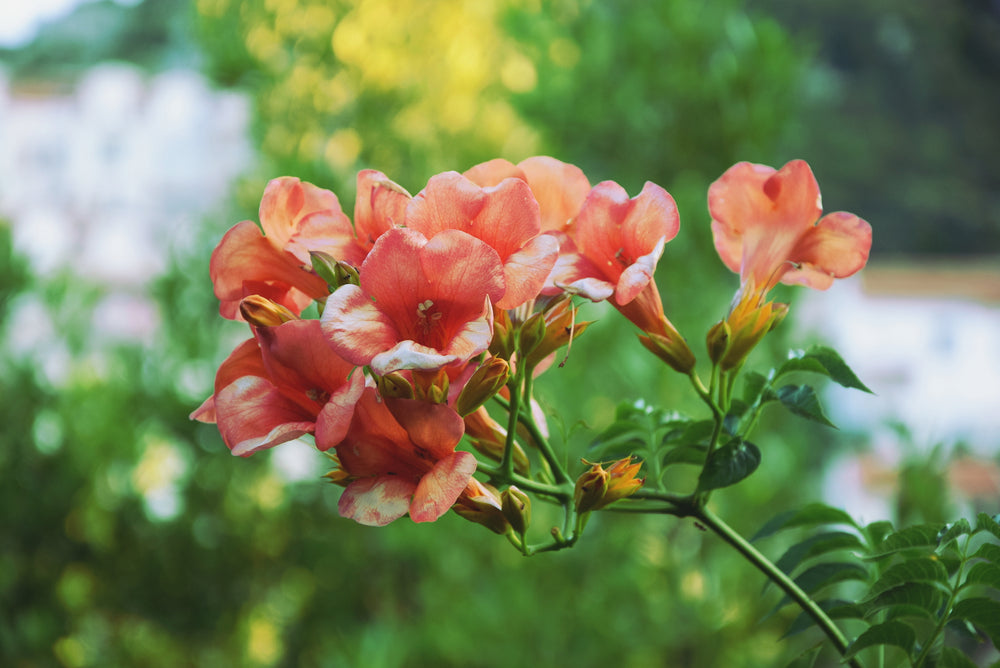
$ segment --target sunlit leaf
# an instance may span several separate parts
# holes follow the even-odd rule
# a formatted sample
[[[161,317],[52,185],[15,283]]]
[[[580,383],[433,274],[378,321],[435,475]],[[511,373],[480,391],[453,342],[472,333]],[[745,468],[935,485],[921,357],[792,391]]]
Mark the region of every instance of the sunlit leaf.
[[[810,347],[807,351],[792,351],[788,359],[778,369],[777,376],[794,371],[805,371],[819,373],[826,376],[844,387],[858,389],[868,393],[872,393],[871,389],[864,385],[837,352],[828,347],[818,345]]]
[[[698,490],[703,491],[721,488],[732,485],[744,479],[753,473],[759,465],[761,460],[761,454],[757,446],[748,441],[740,439],[735,439],[720,447],[711,453],[699,477]]]
[[[777,389],[777,396],[781,403],[793,413],[801,417],[835,428],[837,427],[825,416],[816,393],[812,387],[807,385],[785,385]]]
[[[797,510],[783,512],[765,523],[751,539],[752,542],[769,536],[783,530],[798,527],[806,527],[827,524],[845,524],[857,527],[856,522],[845,511],[818,503],[814,503]]]
[[[899,647],[909,654],[913,648],[916,638],[914,630],[908,625],[895,619],[871,627],[859,636],[855,641],[851,643],[844,655],[844,659],[850,659],[862,650],[871,647],[883,645],[890,645]]]

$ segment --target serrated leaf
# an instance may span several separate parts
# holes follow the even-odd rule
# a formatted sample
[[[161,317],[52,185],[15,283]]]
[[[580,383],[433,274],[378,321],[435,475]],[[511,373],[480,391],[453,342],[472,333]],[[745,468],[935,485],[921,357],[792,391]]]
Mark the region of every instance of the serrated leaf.
[[[932,548],[937,546],[937,539],[940,529],[940,525],[914,525],[888,535],[868,558],[877,559],[902,551],[917,548]]]
[[[972,533],[972,528],[967,519],[963,518],[955,522],[947,524],[940,530],[938,540],[938,552],[942,551],[947,548],[949,544],[961,536]]]
[[[977,517],[977,523],[976,530],[977,532],[985,530],[992,534],[996,538],[1000,539],[1000,515],[992,516],[985,513],[979,513]]]
[[[808,371],[822,374],[844,387],[856,389],[872,394],[871,390],[863,384],[853,371],[836,351],[829,347],[816,345],[805,351],[793,351],[789,354],[789,358],[778,368],[777,376],[793,371]]]
[[[995,564],[1000,565],[1000,545],[992,543],[985,543],[980,546],[972,558],[985,559]]]
[[[856,522],[845,511],[818,503],[814,503],[797,510],[783,512],[765,523],[751,539],[751,542],[767,537],[783,530],[798,527],[805,527],[826,524],[846,524],[857,527]]]
[[[942,649],[936,668],[977,668],[976,664],[957,648],[945,646]]]
[[[924,610],[927,617],[932,618],[936,616],[945,598],[945,593],[934,583],[905,583],[881,592],[863,603],[867,618],[879,611],[896,606],[910,606]]]
[[[861,607],[853,603],[837,599],[829,599],[821,601],[817,601],[817,605],[833,620],[842,619],[863,619],[863,612]],[[814,626],[815,622],[807,612],[801,612],[783,634],[782,639],[794,635]]]
[[[963,619],[971,623],[989,637],[995,648],[1000,648],[1000,602],[982,597],[964,599],[955,604],[948,619]]]
[[[917,558],[898,563],[891,566],[885,571],[871,587],[863,602],[874,600],[878,595],[887,590],[910,583],[930,583],[942,588],[945,592],[949,592],[949,577],[946,568],[938,559],[930,558]]]
[[[705,491],[730,486],[744,479],[753,473],[759,465],[761,460],[761,454],[757,446],[748,441],[740,439],[734,439],[712,452],[699,476],[698,491]]]
[[[823,411],[816,393],[812,387],[807,385],[784,385],[775,391],[780,402],[794,414],[830,427],[837,428],[826,416]]]
[[[785,668],[813,668],[815,661],[823,647],[822,643],[812,648],[808,649],[797,657],[790,663]]]
[[[964,585],[979,585],[991,587],[1000,590],[1000,566],[990,562],[981,561],[973,565],[969,570],[965,578]]]
[[[811,536],[800,542],[789,547],[776,563],[779,569],[786,573],[790,573],[804,560],[823,554],[837,550],[860,550],[864,548],[858,537],[853,534],[845,532],[826,532]]]
[[[908,625],[897,620],[892,620],[871,627],[852,642],[842,657],[846,660],[852,658],[859,652],[870,647],[885,645],[890,645],[898,647],[910,654],[915,643],[916,638],[914,630]]]

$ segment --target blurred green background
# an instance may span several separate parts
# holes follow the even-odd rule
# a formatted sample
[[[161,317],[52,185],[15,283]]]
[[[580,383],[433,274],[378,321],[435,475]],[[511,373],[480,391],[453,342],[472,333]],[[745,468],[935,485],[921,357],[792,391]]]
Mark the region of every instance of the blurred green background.
[[[253,154],[232,186],[229,202],[163,255],[170,259],[148,284],[161,324],[148,342],[111,342],[92,327],[92,310],[106,288],[73,270],[37,275],[13,246],[10,225],[0,224],[0,664],[14,666],[621,666],[781,666],[820,638],[809,633],[778,641],[794,610],[760,621],[777,597],[761,593],[762,579],[709,534],[669,518],[606,514],[592,520],[582,542],[572,550],[524,559],[500,538],[449,513],[435,525],[365,528],[336,516],[337,489],[308,472],[297,476],[275,450],[243,460],[230,457],[213,427],[186,418],[210,390],[214,369],[245,331],[219,318],[207,274],[210,251],[232,223],[252,218],[267,179],[289,173],[334,190],[350,213],[356,170],[375,166],[415,194],[432,174],[500,156],[513,160],[544,153],[581,166],[593,182],[613,178],[635,195],[647,179],[665,186],[679,202],[682,233],[667,246],[658,277],[669,315],[698,352],[704,331],[723,315],[737,283],[713,252],[704,195],[708,184],[738,159],[779,166],[797,156],[811,162],[829,207],[856,212],[874,223],[876,256],[1000,252],[1000,136],[995,127],[1000,88],[1000,13],[991,2],[820,2],[497,0],[474,2],[266,0],[145,0],[133,5],[89,2],[21,48],[0,50],[7,76],[14,82],[71,81],[101,61],[128,61],[151,73],[178,67],[197,68],[220,89],[235,90],[251,99]],[[640,398],[685,411],[699,411],[682,382],[635,345],[634,332],[609,310],[591,306],[587,316],[603,319],[576,343],[568,364],[537,383],[541,402],[560,416],[551,427],[570,462],[584,456],[591,434],[607,425],[618,402]],[[765,465],[745,485],[716,494],[719,513],[746,534],[786,507],[817,500],[820,474],[833,451],[864,445],[780,416],[769,416],[759,430]],[[11,311],[30,301],[57,323],[47,348],[64,351],[55,377],[38,356],[14,353]],[[954,510],[935,470],[919,470],[920,502],[899,507],[901,521],[944,521]],[[791,343],[778,334],[752,361],[761,367]]]

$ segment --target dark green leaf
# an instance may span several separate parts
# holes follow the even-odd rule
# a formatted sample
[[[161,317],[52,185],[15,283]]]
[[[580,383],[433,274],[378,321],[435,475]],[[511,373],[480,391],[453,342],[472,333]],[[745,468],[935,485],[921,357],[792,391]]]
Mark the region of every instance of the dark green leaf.
[[[995,516],[991,516],[985,513],[980,513],[977,517],[977,522],[976,531],[987,531],[1000,540],[1000,515]]]
[[[871,601],[884,591],[909,583],[930,583],[942,588],[945,592],[949,592],[948,574],[946,568],[938,559],[921,557],[898,563],[891,566],[885,571],[871,587],[864,601]]]
[[[844,655],[845,660],[853,657],[862,650],[871,647],[883,645],[890,645],[899,647],[909,654],[912,650],[916,639],[914,630],[908,625],[895,619],[871,627],[863,633],[854,641],[850,645]]]
[[[867,537],[870,545],[876,547],[880,545],[888,535],[894,532],[894,528],[891,522],[887,521],[877,521],[870,524],[866,525],[863,531]]]
[[[810,348],[806,351],[792,351],[788,359],[779,368],[777,374],[779,376],[792,371],[807,371],[823,374],[844,387],[858,389],[868,393],[872,393],[871,389],[864,385],[837,352],[830,348],[817,345]]]
[[[778,399],[773,390],[768,386],[770,379],[764,375],[751,371],[743,373],[744,387],[743,401],[751,406],[759,400],[761,404]]]
[[[937,539],[940,529],[940,525],[915,525],[890,534],[886,537],[869,558],[876,559],[905,550],[917,548],[933,548],[937,546]]]
[[[985,543],[981,545],[972,558],[976,558],[985,559],[995,564],[1000,565],[1000,545],[992,543]]]
[[[835,428],[837,428],[824,414],[817,395],[814,389],[807,385],[786,385],[777,389],[777,396],[781,403],[793,413],[801,417]]]
[[[977,668],[975,663],[970,659],[961,651],[956,648],[946,646],[942,648],[942,653],[935,668]]]
[[[837,599],[827,599],[816,603],[832,619],[863,619],[863,610],[856,604]],[[812,627],[816,622],[805,612],[801,612],[785,632],[781,638],[789,637]]]
[[[812,557],[838,550],[860,550],[864,548],[858,537],[853,534],[845,532],[827,532],[811,536],[800,542],[788,548],[775,564],[785,573],[790,573],[803,561]]]
[[[705,491],[730,486],[746,478],[756,470],[761,460],[761,454],[756,445],[741,439],[734,439],[725,445],[713,451],[699,477],[698,490]]]
[[[1000,589],[1000,566],[990,562],[981,561],[973,565],[968,572],[965,579],[965,585],[983,585],[997,589]]]
[[[988,636],[995,647],[1000,649],[1000,602],[985,598],[977,597],[964,599],[958,602],[952,610],[949,619],[963,619],[968,621]]]
[[[797,585],[807,593],[811,595],[825,587],[836,583],[850,580],[861,581],[866,581],[868,577],[868,571],[861,565],[849,562],[819,563],[807,569],[794,579]]]
[[[704,463],[707,446],[703,445],[683,445],[666,450],[662,456],[662,466],[665,467],[674,464],[693,464],[700,465]]]
[[[929,583],[906,583],[883,591],[863,603],[866,610],[866,616],[870,616],[879,611],[888,608],[901,605],[919,608],[925,611],[927,616],[932,618],[937,615],[945,597],[945,593],[935,584]]]
[[[813,668],[815,661],[823,647],[822,642],[816,646],[805,651],[790,663],[786,668]]]
[[[796,527],[813,526],[824,524],[846,524],[857,527],[856,522],[843,510],[817,503],[808,505],[798,510],[784,512],[769,520],[750,540],[755,541],[772,535],[782,530]]]
[[[947,548],[949,544],[961,536],[972,533],[972,528],[967,519],[963,518],[955,522],[949,524],[942,528],[939,534],[938,543],[938,552],[942,551]]]

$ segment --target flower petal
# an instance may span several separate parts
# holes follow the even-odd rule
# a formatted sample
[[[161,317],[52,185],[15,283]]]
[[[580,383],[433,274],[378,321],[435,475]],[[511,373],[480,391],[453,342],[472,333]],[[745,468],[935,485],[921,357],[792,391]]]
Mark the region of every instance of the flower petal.
[[[835,278],[844,278],[857,272],[867,263],[872,239],[872,230],[868,223],[855,215],[844,212],[835,212],[825,216],[801,238],[788,258],[798,266],[784,274],[781,281],[787,284],[799,284],[818,289],[827,289]]]
[[[293,177],[280,177],[270,181],[266,187],[260,204],[259,213],[261,225],[268,240],[275,248],[283,249],[297,230],[302,219],[316,211],[341,212],[339,201],[334,193]]]
[[[384,526],[401,517],[409,511],[411,500],[417,485],[414,481],[391,475],[359,479],[349,484],[342,494],[338,503],[338,511],[342,517],[353,519],[361,524],[371,526]]]
[[[368,298],[360,287],[352,285],[346,285],[335,291],[327,300],[321,320],[322,331],[335,352],[346,360],[358,366],[368,365],[376,355],[396,345],[400,340],[400,335],[393,321]]]
[[[534,156],[521,161],[517,166],[524,172],[526,180],[540,206],[541,224],[541,231],[564,231],[580,210],[591,188],[589,181],[582,171],[574,165],[546,156]]]
[[[409,510],[411,519],[415,522],[426,522],[435,521],[453,505],[464,490],[476,469],[476,457],[469,452],[459,451],[436,463],[429,473],[423,476],[417,486]]]
[[[314,415],[297,403],[286,397],[267,379],[254,376],[245,376],[224,387],[216,396],[216,407],[218,427],[224,441],[234,455],[247,456],[258,450],[271,447],[312,432],[314,428]]]

